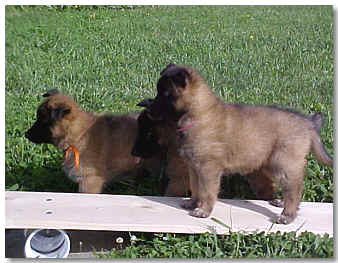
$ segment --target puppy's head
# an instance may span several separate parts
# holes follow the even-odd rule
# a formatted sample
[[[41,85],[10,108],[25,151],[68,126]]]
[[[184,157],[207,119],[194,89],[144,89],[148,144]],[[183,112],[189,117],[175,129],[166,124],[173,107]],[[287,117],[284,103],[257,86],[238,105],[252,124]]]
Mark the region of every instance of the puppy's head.
[[[138,126],[138,133],[132,149],[132,155],[144,158],[149,158],[157,154],[161,153],[162,147],[159,143],[159,136],[157,130],[157,126],[159,125],[159,121],[154,120],[150,117],[149,113],[149,109],[152,104],[153,100],[151,99],[145,99],[136,105],[147,108],[141,112],[137,120]]]
[[[157,95],[152,104],[150,108],[150,113],[152,118],[160,120],[172,120],[177,121],[183,114],[187,112],[187,103],[190,99],[191,94],[194,84],[194,78],[195,72],[191,68],[174,64],[170,64],[160,73],[160,77],[157,83]]]
[[[25,132],[25,137],[32,142],[37,144],[46,143],[50,143],[57,147],[66,135],[67,131],[67,127],[74,116],[72,116],[74,112],[78,110],[76,103],[69,97],[64,95],[60,93],[56,90],[51,90],[43,95],[46,99],[41,103],[37,110],[36,121],[29,130]]]

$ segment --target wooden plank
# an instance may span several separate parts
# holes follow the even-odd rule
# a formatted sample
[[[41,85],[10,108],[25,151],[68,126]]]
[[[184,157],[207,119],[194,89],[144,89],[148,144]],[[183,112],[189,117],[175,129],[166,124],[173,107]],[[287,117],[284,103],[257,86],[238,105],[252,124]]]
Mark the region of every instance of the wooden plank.
[[[29,229],[42,228],[89,230],[98,230],[144,232],[189,233],[199,233],[215,231],[219,234],[229,233],[229,229],[234,232],[240,231],[247,233],[256,232],[297,231],[298,234],[305,231],[333,236],[333,203],[321,203],[301,202],[296,220],[288,225],[273,224],[273,220],[281,213],[282,209],[271,205],[267,201],[253,200],[239,200],[219,199],[210,217],[205,219],[189,216],[189,211],[183,209],[178,205],[182,198],[170,197],[93,194],[51,193],[47,192],[23,192],[9,191],[5,193],[6,199],[6,228],[25,228]]]

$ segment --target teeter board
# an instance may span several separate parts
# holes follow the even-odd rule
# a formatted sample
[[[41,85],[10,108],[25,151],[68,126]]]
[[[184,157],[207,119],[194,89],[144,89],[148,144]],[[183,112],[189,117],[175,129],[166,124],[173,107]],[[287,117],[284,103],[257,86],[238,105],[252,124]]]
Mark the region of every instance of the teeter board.
[[[273,223],[281,212],[282,208],[274,207],[265,201],[257,200],[241,200],[219,199],[216,204],[210,218],[196,218],[189,215],[189,211],[181,208],[179,204],[183,198],[175,197],[165,197],[97,194],[63,193],[6,191],[5,196],[5,229],[34,229],[41,228],[48,229],[81,230],[97,230],[143,232],[186,233],[192,234],[216,231],[217,234],[226,234],[230,231],[246,233],[263,232],[267,233],[280,231],[285,232],[294,231],[298,234],[306,231],[322,235],[326,233],[333,237],[333,203],[326,203],[302,202],[299,207],[297,219],[289,225],[281,225]]]

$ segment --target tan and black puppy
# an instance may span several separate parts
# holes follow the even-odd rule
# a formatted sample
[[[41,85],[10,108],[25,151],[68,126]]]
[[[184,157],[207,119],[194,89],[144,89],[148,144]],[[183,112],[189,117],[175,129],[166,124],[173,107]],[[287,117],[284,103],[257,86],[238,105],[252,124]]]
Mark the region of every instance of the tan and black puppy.
[[[162,156],[166,156],[165,175],[167,179],[166,185],[164,191],[164,195],[169,196],[186,196],[190,193],[189,184],[188,168],[184,161],[184,159],[179,155],[175,130],[176,124],[174,123],[152,120],[149,115],[147,109],[150,105],[152,99],[145,99],[137,105],[147,108],[141,112],[138,118],[138,134],[135,141],[132,152],[133,155],[145,159],[160,155]]]
[[[251,174],[262,175],[281,185],[284,207],[282,213],[277,220],[277,223],[287,224],[293,221],[296,216],[297,207],[301,199],[303,184],[304,168],[307,154],[312,151],[317,160],[332,167],[332,160],[321,143],[319,132],[322,122],[322,114],[304,115],[293,111],[270,106],[253,106],[225,103],[216,96],[197,71],[189,67],[170,64],[162,72],[157,84],[157,95],[150,107],[150,114],[153,119],[177,123],[176,129],[184,129],[179,145],[181,154],[188,166],[191,192],[191,199],[182,203],[183,208],[192,209],[191,215],[198,217],[208,217],[212,211],[218,195],[221,175],[236,174]]]
[[[189,125],[183,128],[177,129],[177,123],[172,121],[155,120],[151,118],[149,111],[153,99],[147,98],[136,105],[147,108],[141,112],[138,118],[138,133],[133,148],[132,155],[142,158],[149,158],[158,155],[166,156],[167,162],[165,171],[168,181],[166,185],[164,194],[167,196],[187,196],[190,192],[190,188],[188,172],[188,168],[183,158],[179,153],[181,137],[184,136],[185,129],[189,129]],[[263,174],[252,173],[254,174],[246,175],[251,188],[255,193],[258,198],[266,200],[272,200],[276,203],[275,199],[274,182]],[[186,121],[182,116],[179,122]]]
[[[131,155],[131,150],[137,134],[137,114],[114,115],[110,114],[103,114],[97,115],[93,113],[83,111],[74,101],[71,97],[63,95],[56,90],[52,90],[43,95],[46,98],[38,108],[37,113],[37,120],[29,130],[25,133],[25,137],[34,143],[49,143],[64,151],[64,162],[63,167],[65,172],[71,179],[79,184],[79,192],[84,193],[100,193],[105,183],[118,176],[128,175],[135,176],[143,169],[148,168],[155,172],[159,171],[159,161],[156,157],[152,159],[142,160]]]

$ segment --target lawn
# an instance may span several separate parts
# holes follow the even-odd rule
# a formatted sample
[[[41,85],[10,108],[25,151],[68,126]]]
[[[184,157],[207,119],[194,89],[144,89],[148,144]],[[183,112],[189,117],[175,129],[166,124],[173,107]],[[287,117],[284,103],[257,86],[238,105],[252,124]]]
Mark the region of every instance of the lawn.
[[[85,6],[51,7],[7,6],[5,19],[6,47],[5,155],[6,189],[32,191],[76,192],[78,187],[64,175],[61,168],[62,153],[49,145],[34,145],[24,138],[23,134],[34,122],[36,109],[42,100],[41,94],[54,87],[71,96],[86,110],[122,113],[139,110],[136,105],[141,99],[155,95],[155,86],[161,70],[170,62],[189,65],[199,70],[216,94],[226,101],[261,105],[272,104],[295,109],[305,113],[323,112],[325,119],[321,132],[322,139],[328,152],[333,156],[333,90],[333,8],[329,6],[170,6],[123,6],[95,7]],[[110,257],[333,257],[333,239],[308,233],[297,238],[289,234],[274,234],[270,236],[233,234],[225,237],[205,235],[171,235],[164,241],[155,234],[148,236],[127,249],[111,251]],[[321,165],[309,154],[304,183],[303,201],[320,202],[333,202],[333,169]],[[113,194],[159,195],[155,178],[146,178],[143,182],[121,181],[107,186],[106,191]],[[220,198],[254,198],[245,179],[239,176],[223,179]],[[196,244],[195,252],[172,249],[168,252],[159,252],[166,247],[165,242],[178,244],[184,248],[187,244]],[[279,248],[282,242],[293,245],[288,249]],[[234,242],[243,242],[236,249],[231,246]],[[209,255],[204,251],[212,246]],[[232,254],[234,248],[238,254]]]

